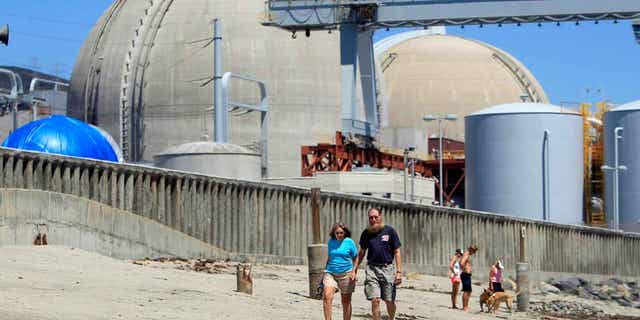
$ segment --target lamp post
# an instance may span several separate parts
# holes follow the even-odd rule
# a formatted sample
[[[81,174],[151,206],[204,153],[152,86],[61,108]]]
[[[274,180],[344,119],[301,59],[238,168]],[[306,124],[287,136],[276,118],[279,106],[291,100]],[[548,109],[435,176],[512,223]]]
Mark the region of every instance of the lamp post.
[[[442,125],[443,121],[453,121],[457,120],[457,114],[442,114],[430,115],[432,114],[423,116],[423,120],[427,122],[436,121],[438,122],[439,150],[438,148],[439,162],[439,204],[444,207],[444,201],[443,197],[444,193],[443,170],[443,154],[444,156],[443,147],[443,127]]]
[[[622,169],[622,171],[627,170],[627,167],[619,164],[619,141],[623,138],[621,134],[624,130],[623,127],[616,127],[614,130],[614,166],[604,165],[601,168],[601,170],[606,171],[613,171],[614,174],[613,179],[613,192],[612,196],[613,208],[613,226],[614,230],[620,230],[619,221],[619,173]]]

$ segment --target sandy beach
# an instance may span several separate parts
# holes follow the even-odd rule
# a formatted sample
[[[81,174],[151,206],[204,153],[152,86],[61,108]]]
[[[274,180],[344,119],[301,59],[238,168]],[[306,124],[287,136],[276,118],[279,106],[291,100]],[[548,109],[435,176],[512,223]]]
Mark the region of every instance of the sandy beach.
[[[35,319],[212,319],[322,319],[321,302],[307,297],[307,270],[305,266],[254,265],[254,296],[236,292],[235,262],[217,262],[206,272],[196,272],[187,267],[188,262],[122,261],[77,249],[57,246],[36,247],[0,247],[0,282],[0,313],[2,319],[30,320]],[[481,314],[476,300],[481,287],[474,287],[471,314],[449,308],[450,304],[448,279],[411,273],[404,281],[398,293],[398,320],[411,319],[494,319],[493,315]],[[360,278],[353,299],[353,320],[370,318],[369,304],[364,297],[362,283]],[[608,312],[640,317],[640,309],[601,304]],[[517,319],[539,319],[539,315],[511,314],[502,311],[498,317]],[[334,319],[342,319],[339,298],[334,303]],[[554,295],[534,295],[531,301],[542,301],[559,297]],[[579,299],[572,297],[560,297],[564,299]],[[596,301],[587,302],[597,305]]]

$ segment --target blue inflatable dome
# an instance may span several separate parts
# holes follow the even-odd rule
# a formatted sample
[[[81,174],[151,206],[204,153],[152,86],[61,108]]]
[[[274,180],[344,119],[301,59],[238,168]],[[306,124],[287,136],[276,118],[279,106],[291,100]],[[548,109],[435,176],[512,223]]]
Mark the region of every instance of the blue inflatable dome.
[[[120,162],[122,159],[119,149],[111,137],[104,131],[98,128],[72,118],[60,115],[54,115],[46,118],[31,122],[19,128],[3,141],[2,146],[11,148],[55,154],[94,159],[115,162]]]

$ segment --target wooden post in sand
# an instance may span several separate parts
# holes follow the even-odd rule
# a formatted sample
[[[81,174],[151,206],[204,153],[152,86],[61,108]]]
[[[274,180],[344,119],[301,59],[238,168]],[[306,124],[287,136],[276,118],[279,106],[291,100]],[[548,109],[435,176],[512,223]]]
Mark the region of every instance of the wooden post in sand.
[[[324,276],[324,272],[328,254],[326,244],[321,244],[320,207],[321,197],[320,197],[320,188],[311,188],[311,206],[313,238],[313,244],[308,246],[308,263],[309,285],[309,297],[316,299],[322,299],[322,292],[318,289]]]
[[[521,312],[527,312],[529,308],[529,271],[530,267],[528,262],[526,262],[526,253],[525,249],[526,237],[526,228],[522,226],[520,234],[520,262],[516,264],[516,275],[517,289],[520,293],[517,298],[517,310]]]
[[[313,244],[317,244],[321,243],[320,218],[320,198],[321,200],[320,192],[320,188],[311,188],[311,200],[312,218],[313,240]]]
[[[238,264],[236,273],[237,279],[237,291],[240,292],[252,295],[253,291],[253,283],[251,271],[251,264]]]

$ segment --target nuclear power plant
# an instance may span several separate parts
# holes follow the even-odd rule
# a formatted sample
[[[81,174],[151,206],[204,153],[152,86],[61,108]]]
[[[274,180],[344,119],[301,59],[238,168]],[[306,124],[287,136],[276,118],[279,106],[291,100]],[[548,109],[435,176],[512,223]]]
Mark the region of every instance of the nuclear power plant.
[[[0,310],[13,318],[82,317],[92,313],[107,318],[164,315],[163,307],[178,318],[206,317],[235,319],[314,318],[311,309],[330,317],[334,282],[349,280],[349,290],[379,281],[402,295],[398,318],[462,318],[471,294],[487,296],[495,315],[502,299],[517,302],[518,318],[612,318],[639,306],[640,207],[640,103],[618,91],[569,102],[558,83],[608,79],[576,61],[588,77],[550,68],[536,58],[565,57],[570,54],[542,45],[524,50],[487,37],[485,43],[472,36],[490,26],[497,35],[509,28],[527,35],[548,26],[546,32],[570,32],[587,23],[580,31],[590,34],[608,22],[611,31],[626,28],[625,39],[635,46],[640,33],[640,1],[583,0],[400,1],[394,0],[114,0],[91,27],[79,21],[17,14],[0,15],[83,30],[87,38],[55,37],[56,41],[81,45],[68,79],[0,60],[0,252],[5,257],[1,281],[14,301],[31,301]],[[46,50],[25,39],[31,32],[13,21],[0,29],[0,50]],[[354,318],[378,317],[376,296],[372,300],[354,299]],[[346,266],[367,256],[367,262],[344,269],[356,279],[328,271],[337,250]],[[457,310],[456,260],[464,274],[462,311]],[[342,291],[343,317],[348,319],[350,292]],[[607,49],[608,59],[621,53],[595,39],[587,42]],[[506,291],[492,294],[484,285],[488,274],[491,291],[507,279]],[[452,306],[438,288],[452,282]],[[356,245],[342,252],[342,241],[350,237]],[[391,301],[384,299],[389,318],[394,318]],[[237,291],[224,286],[235,276]],[[528,306],[531,295],[545,296]],[[92,256],[82,250],[126,261]],[[475,289],[468,288],[472,270]],[[426,280],[407,273],[430,275]],[[97,307],[88,297],[105,304]]]

